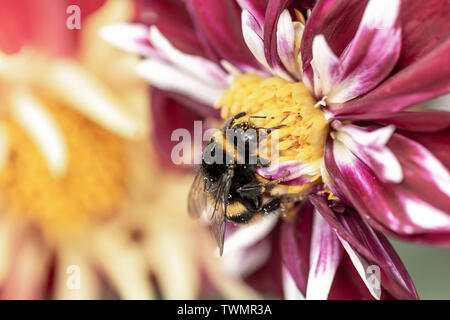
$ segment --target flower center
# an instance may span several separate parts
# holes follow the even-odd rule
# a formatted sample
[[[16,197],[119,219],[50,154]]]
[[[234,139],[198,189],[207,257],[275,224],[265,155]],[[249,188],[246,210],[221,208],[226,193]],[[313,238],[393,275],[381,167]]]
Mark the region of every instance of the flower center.
[[[226,91],[217,105],[222,107],[222,118],[228,118],[241,112],[246,112],[248,116],[256,116],[265,118],[252,118],[251,120],[256,126],[268,128],[283,125],[285,126],[277,130],[278,143],[276,147],[278,151],[278,157],[272,160],[271,164],[275,163],[294,160],[307,166],[312,181],[320,179],[320,168],[323,158],[324,147],[328,131],[328,125],[326,119],[320,109],[315,107],[316,102],[311,96],[302,82],[291,82],[278,78],[263,78],[253,74],[246,74],[236,79],[230,88]],[[245,117],[239,121],[245,121],[249,118]]]
[[[9,157],[4,167],[0,173],[0,203],[8,213],[21,220],[25,218],[39,227],[47,238],[52,239],[64,237],[74,234],[84,229],[91,220],[105,218],[113,214],[119,207],[124,196],[126,179],[125,152],[124,143],[121,139],[69,108],[53,103],[47,103],[46,106],[53,116],[63,135],[67,150],[68,158],[66,174],[58,178],[51,174],[46,161],[37,147],[14,120],[9,118],[5,120],[10,148]]]

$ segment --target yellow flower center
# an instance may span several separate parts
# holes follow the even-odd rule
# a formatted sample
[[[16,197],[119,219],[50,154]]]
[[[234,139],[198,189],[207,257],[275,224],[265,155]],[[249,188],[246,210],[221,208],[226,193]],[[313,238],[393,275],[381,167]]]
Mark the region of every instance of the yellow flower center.
[[[126,179],[125,150],[123,141],[90,120],[69,108],[53,103],[46,104],[63,135],[67,150],[67,168],[65,174],[61,177],[55,177],[50,171],[47,163],[38,148],[30,139],[16,121],[8,118],[5,122],[10,148],[8,158],[4,167],[0,173],[0,202],[6,212],[21,220],[25,217],[41,229],[47,238],[52,239],[73,235],[84,229],[92,220],[106,218],[114,213],[119,207],[124,196]]]
[[[236,79],[217,104],[221,109],[223,119],[242,112],[246,112],[248,116],[261,116],[265,118],[252,118],[251,120],[256,126],[269,128],[281,125],[285,126],[277,130],[278,145],[276,146],[279,155],[276,159],[272,159],[272,163],[294,160],[309,166],[312,174],[310,182],[320,178],[320,168],[323,158],[324,147],[328,131],[328,124],[320,108],[315,107],[316,102],[310,95],[302,82],[291,82],[278,78],[263,78],[253,74],[246,74]],[[246,121],[249,117],[245,117],[238,121]]]

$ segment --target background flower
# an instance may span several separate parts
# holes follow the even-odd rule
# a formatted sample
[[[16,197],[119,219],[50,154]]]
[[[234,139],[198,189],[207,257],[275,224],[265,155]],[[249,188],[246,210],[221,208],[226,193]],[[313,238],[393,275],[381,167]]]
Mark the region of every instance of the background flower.
[[[184,207],[174,206],[174,199],[185,197],[190,183],[188,178],[165,172],[157,163],[155,151],[149,139],[148,88],[133,72],[139,58],[113,49],[98,38],[98,29],[103,25],[132,18],[134,14],[133,3],[123,0],[101,1],[76,1],[82,14],[81,30],[66,29],[67,7],[74,2],[51,0],[36,2],[23,0],[12,2],[4,1],[0,6],[0,98],[2,105],[0,120],[2,131],[0,183],[0,297],[12,299],[89,299],[109,298],[138,299],[165,298],[191,299],[202,297],[255,298],[256,293],[234,278],[221,275],[215,258],[210,254],[214,247],[211,239],[201,226],[188,218]],[[76,270],[80,270],[81,286],[73,290],[67,284]]]

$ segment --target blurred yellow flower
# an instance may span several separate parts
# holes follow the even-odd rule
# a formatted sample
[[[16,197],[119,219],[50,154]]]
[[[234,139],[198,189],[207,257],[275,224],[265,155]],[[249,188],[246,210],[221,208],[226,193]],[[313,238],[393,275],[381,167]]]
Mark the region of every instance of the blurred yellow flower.
[[[207,230],[188,218],[183,205],[191,179],[165,172],[157,166],[149,140],[148,86],[133,74],[138,57],[119,52],[100,40],[97,34],[100,26],[133,18],[133,6],[126,0],[109,1],[85,22],[81,32],[81,41],[76,58],[53,58],[29,46],[14,54],[0,54],[0,101],[2,106],[0,128],[0,294],[2,298],[69,298],[84,299],[105,297],[105,292],[127,299],[173,298],[188,299],[199,297],[202,285],[208,282],[218,296],[232,298],[255,298],[255,293],[237,279],[223,276],[213,254],[215,246]],[[78,274],[80,283],[74,288],[69,284]]]

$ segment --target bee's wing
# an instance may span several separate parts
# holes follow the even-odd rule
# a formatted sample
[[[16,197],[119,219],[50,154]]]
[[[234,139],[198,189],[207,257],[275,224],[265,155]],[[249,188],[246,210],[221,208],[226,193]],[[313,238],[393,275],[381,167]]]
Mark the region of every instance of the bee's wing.
[[[201,215],[206,208],[207,204],[207,196],[205,190],[205,184],[203,176],[201,170],[199,170],[191,186],[188,197],[188,211],[190,216],[197,218]]]
[[[224,175],[221,180],[220,184],[214,199],[214,204],[213,211],[211,217],[211,223],[212,231],[217,242],[219,248],[220,256],[223,253],[224,241],[226,226],[226,202],[230,189],[232,176],[228,175]]]

